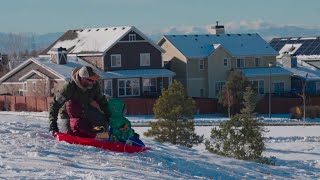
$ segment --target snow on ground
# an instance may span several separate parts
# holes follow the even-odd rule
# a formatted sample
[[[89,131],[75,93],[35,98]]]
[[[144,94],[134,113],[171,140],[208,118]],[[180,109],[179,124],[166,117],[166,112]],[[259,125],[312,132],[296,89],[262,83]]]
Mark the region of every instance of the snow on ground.
[[[26,113],[0,112],[0,179],[143,179],[234,179],[316,179],[320,177],[320,126],[267,126],[269,132],[265,133],[267,149],[263,155],[277,157],[276,167],[228,158],[209,153],[205,149],[203,144],[191,149],[166,143],[158,143],[141,135],[150,127],[133,127],[141,136],[146,145],[152,147],[152,151],[136,154],[116,153],[95,148],[69,144],[55,141],[48,133],[48,121],[46,113]],[[196,132],[208,138],[210,134],[211,126],[196,126]],[[222,121],[223,117],[215,116],[215,117],[196,117],[195,121],[201,121],[201,118],[206,118],[210,121]],[[148,119],[154,120],[154,117],[130,117],[131,121],[135,118],[137,123]]]

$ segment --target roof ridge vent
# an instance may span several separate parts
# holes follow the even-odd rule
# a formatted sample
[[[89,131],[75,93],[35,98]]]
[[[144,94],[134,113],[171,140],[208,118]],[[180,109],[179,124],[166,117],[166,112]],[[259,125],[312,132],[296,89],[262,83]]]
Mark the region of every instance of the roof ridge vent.
[[[184,35],[184,37],[187,37],[187,35]]]
[[[106,31],[109,29],[107,28],[103,29]]]
[[[227,36],[230,36],[230,34],[227,34]]]
[[[239,36],[241,36],[241,34],[236,34]]]
[[[92,31],[90,30],[92,29],[88,29],[88,32]]]
[[[126,29],[124,28],[126,27],[122,27],[122,30]]]
[[[101,29],[96,29],[96,31],[99,31]]]
[[[116,27],[112,29],[114,30],[118,29],[116,28]]]

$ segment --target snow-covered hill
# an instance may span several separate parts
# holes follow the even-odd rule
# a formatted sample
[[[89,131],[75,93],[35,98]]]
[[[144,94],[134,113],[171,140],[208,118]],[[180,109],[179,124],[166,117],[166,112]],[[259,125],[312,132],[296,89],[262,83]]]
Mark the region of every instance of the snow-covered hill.
[[[265,165],[223,157],[209,153],[202,146],[198,146],[191,149],[179,146],[158,143],[144,137],[141,138],[148,146],[152,147],[153,151],[137,154],[127,154],[110,152],[95,148],[69,144],[55,141],[48,133],[48,122],[47,118],[31,115],[27,116],[20,113],[4,114],[0,112],[0,179],[140,179],[235,179],[315,179],[320,177],[320,152],[319,135],[315,137],[312,133],[304,137],[302,127],[296,127],[302,135],[298,136],[294,135],[282,137],[276,133],[278,136],[268,140],[267,144],[268,148],[266,153],[268,156],[276,154],[278,161],[278,166],[271,166]],[[210,127],[197,127],[197,132],[204,133],[207,138]],[[320,127],[303,127],[305,132],[319,132]],[[137,132],[141,133],[147,129],[146,127],[136,127]],[[307,160],[301,159],[298,157],[307,157]],[[291,157],[285,156],[289,154],[294,155]],[[272,129],[267,135],[270,137]],[[284,128],[294,128],[292,127],[281,127]]]

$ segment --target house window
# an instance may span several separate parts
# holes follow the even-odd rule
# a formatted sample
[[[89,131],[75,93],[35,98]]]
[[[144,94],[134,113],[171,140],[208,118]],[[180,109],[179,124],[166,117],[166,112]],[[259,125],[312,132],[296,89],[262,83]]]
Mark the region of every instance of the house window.
[[[23,85],[23,90],[26,91],[27,91],[27,82],[24,82]]]
[[[275,82],[274,84],[273,82],[274,88],[274,93],[278,96],[282,96],[284,93],[284,82]]]
[[[261,58],[255,58],[255,66],[257,67],[261,66]]]
[[[150,53],[141,53],[140,56],[140,66],[150,66]]]
[[[202,59],[203,60],[199,60],[199,70],[204,70],[204,60]]]
[[[200,89],[200,97],[204,97],[204,89]]]
[[[263,95],[264,93],[264,80],[255,80],[251,81],[251,82],[253,86],[257,91],[257,92],[259,95]]]
[[[112,89],[113,91],[112,86],[112,80],[104,80],[104,94],[109,96],[113,96],[113,92]]]
[[[32,85],[32,91],[36,91],[36,85],[37,85],[35,80],[34,82],[33,80]]]
[[[111,67],[121,67],[121,54],[114,54],[112,55],[111,56]]]
[[[220,94],[219,93],[223,88],[225,84],[225,81],[216,81],[215,84],[215,95],[216,97]]]
[[[225,59],[223,60],[224,66],[225,67],[229,66],[228,65],[228,59]]]
[[[237,68],[243,68],[244,66],[244,59],[237,59]]]
[[[139,86],[140,84],[139,79],[135,78],[136,79],[119,79],[118,82],[118,93],[119,97],[128,96],[139,96],[140,94],[140,90]]]
[[[129,34],[129,41],[136,41],[136,34]]]
[[[143,79],[143,92],[157,92],[157,88],[156,85],[157,83],[156,78],[150,78],[146,79]]]

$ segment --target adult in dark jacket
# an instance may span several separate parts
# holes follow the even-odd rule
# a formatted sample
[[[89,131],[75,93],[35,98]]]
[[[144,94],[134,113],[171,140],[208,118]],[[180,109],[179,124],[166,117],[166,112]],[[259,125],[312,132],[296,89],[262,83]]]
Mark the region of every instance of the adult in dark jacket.
[[[50,124],[49,131],[54,135],[55,132],[59,132],[57,121],[57,117],[61,108],[63,113],[62,116],[63,122],[63,126],[70,126],[71,134],[82,137],[95,137],[96,135],[95,127],[103,127],[103,129],[108,130],[109,122],[109,118],[110,114],[108,108],[108,102],[105,96],[101,92],[100,87],[97,81],[99,77],[93,70],[90,66],[84,66],[83,67],[74,69],[72,72],[72,80],[64,86],[62,90],[56,94],[50,106],[49,119]],[[69,127],[63,127],[63,129],[69,129]]]

